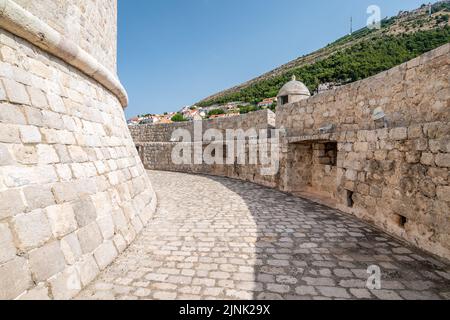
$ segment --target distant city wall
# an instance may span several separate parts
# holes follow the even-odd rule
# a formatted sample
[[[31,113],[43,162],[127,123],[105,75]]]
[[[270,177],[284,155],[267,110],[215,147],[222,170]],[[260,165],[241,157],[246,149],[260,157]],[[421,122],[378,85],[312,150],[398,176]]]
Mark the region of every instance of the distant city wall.
[[[122,107],[126,105],[126,94],[115,75],[116,0],[54,0],[22,1],[0,0],[0,299],[70,299],[86,286],[122,252],[128,247],[152,216],[156,206],[156,197],[127,127]],[[72,11],[81,12],[81,19],[72,21]],[[70,28],[63,35],[64,24]],[[81,30],[77,35],[72,28]]]
[[[179,165],[172,163],[171,155],[176,142],[171,142],[171,133],[178,127],[191,128],[192,124],[180,124],[168,126],[138,126],[131,129],[145,166],[152,169],[211,174],[251,181],[322,202],[358,217],[420,248],[450,260],[450,89],[449,84],[450,64],[450,43],[422,56],[373,77],[322,93],[303,101],[278,108],[276,115],[276,128],[285,128],[285,134],[281,141],[280,172],[274,176],[261,176],[261,165]],[[236,117],[230,127],[241,128],[241,120]],[[261,119],[257,113],[246,115],[247,120]],[[379,120],[374,120],[373,115],[378,107],[381,115]],[[205,128],[214,128],[216,122],[205,122]],[[264,126],[271,129],[274,125],[268,121]],[[259,128],[261,122],[254,120]]]
[[[198,164],[194,163],[194,122],[180,122],[182,123],[148,125],[138,126],[131,126],[130,130],[144,165],[147,169],[169,171],[201,173],[228,177],[250,181],[272,187],[276,187],[276,176],[265,176],[261,174],[260,165],[239,164],[235,163],[231,165],[208,165],[204,163]],[[215,129],[222,133],[224,139],[226,139],[226,130],[243,130],[244,132],[254,128],[259,135],[261,130],[269,134],[271,129],[275,128],[275,114],[269,110],[264,110],[235,117],[214,119],[200,122],[202,127],[202,136],[208,129]],[[188,148],[191,148],[192,152],[190,156],[192,163],[179,165],[173,164],[172,155],[174,149],[179,143],[173,140],[173,135],[178,129],[182,129],[189,133],[191,138],[191,143],[187,143]],[[227,152],[225,145],[225,141],[219,141],[225,159]],[[200,148],[203,153],[209,143],[205,140]],[[248,143],[245,143],[245,156],[248,160],[249,148]]]

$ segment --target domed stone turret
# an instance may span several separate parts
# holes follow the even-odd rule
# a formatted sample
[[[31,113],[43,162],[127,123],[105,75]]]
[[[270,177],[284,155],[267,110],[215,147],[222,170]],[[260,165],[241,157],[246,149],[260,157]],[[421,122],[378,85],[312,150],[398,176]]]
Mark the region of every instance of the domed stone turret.
[[[296,80],[296,76],[294,74],[291,81],[285,84],[281,89],[278,94],[278,106],[281,106],[290,103],[296,102],[305,99],[309,98],[311,95],[309,89],[301,82]]]

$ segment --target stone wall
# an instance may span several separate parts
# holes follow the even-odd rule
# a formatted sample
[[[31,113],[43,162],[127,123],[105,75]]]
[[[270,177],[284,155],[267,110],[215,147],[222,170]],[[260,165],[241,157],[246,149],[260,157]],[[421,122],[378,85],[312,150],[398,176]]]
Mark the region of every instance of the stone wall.
[[[194,123],[190,122],[169,124],[134,126],[130,127],[131,134],[139,150],[140,155],[145,167],[149,169],[156,170],[174,171],[200,173],[229,177],[258,183],[266,186],[275,187],[277,176],[267,176],[261,173],[261,163],[252,165],[246,164],[238,164],[236,160],[233,164],[226,164],[227,151],[226,142],[226,130],[242,130],[246,132],[250,129],[255,129],[258,134],[261,130],[270,134],[270,129],[275,128],[275,114],[269,110],[265,110],[236,117],[215,119],[200,122],[202,127],[199,130],[203,135],[207,130],[214,129],[222,133],[224,139],[217,143],[217,150],[220,150],[224,164],[218,164],[210,165],[203,163],[197,165],[194,161]],[[179,143],[172,140],[172,136],[174,132],[179,129],[183,129],[190,133],[191,143],[187,143],[188,147],[192,150],[191,157],[191,163],[179,165],[173,163],[172,156],[173,149]],[[245,151],[245,159],[249,158],[250,147],[248,141],[244,143]],[[201,152],[204,153],[209,144],[208,140],[203,142],[200,147]]]
[[[450,195],[449,179],[450,157],[450,90],[449,85],[450,63],[450,45],[446,45],[416,59],[373,77],[313,97],[307,100],[280,108],[277,112],[277,126],[287,127],[286,146],[282,158],[280,178],[280,189],[295,193],[309,193],[332,198],[339,209],[357,216],[381,228],[418,246],[443,257],[450,258]],[[327,141],[337,143],[338,154],[336,164],[318,164],[319,157],[324,154]],[[386,123],[372,120],[374,109],[382,107],[386,115]],[[298,165],[293,162],[308,154],[312,161]],[[297,179],[298,175],[305,174],[305,167],[310,168],[313,177]],[[328,134],[321,134],[319,129],[333,124],[334,129]],[[307,148],[316,148],[316,155],[311,155]]]
[[[13,0],[18,4],[32,14],[36,16],[63,35],[69,38],[75,43],[85,50],[109,69],[116,72],[117,30],[117,0]]]
[[[115,95],[89,76],[31,43],[0,28],[0,299],[69,299],[75,295],[113,261],[134,239],[151,217],[156,205],[156,198],[127,127],[121,103]],[[58,8],[70,1],[45,1],[49,6],[40,7],[41,1],[20,1],[25,5],[29,4],[38,16],[48,17],[54,5]],[[115,10],[115,1],[87,1],[69,3],[92,5],[111,5],[111,10]],[[115,14],[97,17],[91,21],[107,21],[107,25],[115,26]],[[85,23],[84,41],[96,44],[95,30],[91,35]]]
[[[202,122],[202,134],[204,134],[207,130],[212,129],[220,130],[225,136],[225,131],[228,129],[241,129],[245,131],[254,128],[257,130],[264,130],[275,127],[275,114],[269,110],[264,110],[262,111],[256,112],[234,117],[213,119]],[[173,134],[176,130],[181,129],[188,130],[192,137],[194,137],[194,122],[181,122],[179,123],[150,125],[130,126],[131,133],[135,142],[139,143],[143,142],[147,143],[152,142],[170,142]]]
[[[313,199],[354,215],[390,233],[434,254],[450,259],[450,121],[450,90],[449,85],[450,63],[450,43],[420,57],[373,77],[325,92],[305,100],[278,108],[276,114],[276,128],[284,128],[286,132],[281,141],[281,168],[276,176],[260,176],[261,165],[234,166],[224,165],[174,165],[170,158],[175,142],[170,142],[170,134],[175,127],[161,126],[135,127],[132,131],[146,166],[153,169],[203,173],[247,180]],[[386,116],[384,120],[374,121],[372,117],[376,108],[382,108]],[[239,119],[235,119],[235,129],[240,127]],[[266,122],[266,128],[273,128],[273,123]],[[213,123],[206,128],[214,127]]]

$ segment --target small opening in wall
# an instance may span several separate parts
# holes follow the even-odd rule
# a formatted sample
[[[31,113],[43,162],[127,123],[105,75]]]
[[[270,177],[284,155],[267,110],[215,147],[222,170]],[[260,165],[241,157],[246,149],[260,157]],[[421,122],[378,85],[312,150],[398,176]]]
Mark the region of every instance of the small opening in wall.
[[[289,96],[285,95],[287,96],[282,96],[280,97],[281,101],[281,105],[284,105],[289,103]]]
[[[330,160],[331,167],[332,166],[337,166],[337,162],[338,146],[337,142],[330,142],[325,145],[326,158],[327,156]]]
[[[406,224],[408,223],[408,219],[405,217],[401,215],[398,215],[399,224],[401,228],[405,228]]]
[[[354,206],[354,202],[353,198],[354,192],[349,190],[346,190],[346,193],[347,205],[349,208],[353,208]]]

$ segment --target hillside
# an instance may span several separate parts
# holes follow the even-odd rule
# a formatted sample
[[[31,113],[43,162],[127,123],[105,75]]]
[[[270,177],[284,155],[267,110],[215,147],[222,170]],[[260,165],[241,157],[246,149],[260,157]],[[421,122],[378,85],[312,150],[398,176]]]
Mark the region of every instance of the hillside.
[[[432,7],[432,16],[429,15],[429,7],[425,6],[410,12],[402,12],[397,16],[383,20],[381,29],[375,30],[364,28],[342,38],[315,52],[297,59],[245,83],[209,97],[196,104],[202,107],[236,101],[256,103],[264,99],[275,96],[283,84],[287,82],[294,74],[307,85],[311,92],[315,91],[319,84],[331,82],[343,84],[363,79],[398,65],[446,43],[450,42],[450,0],[435,3]]]

